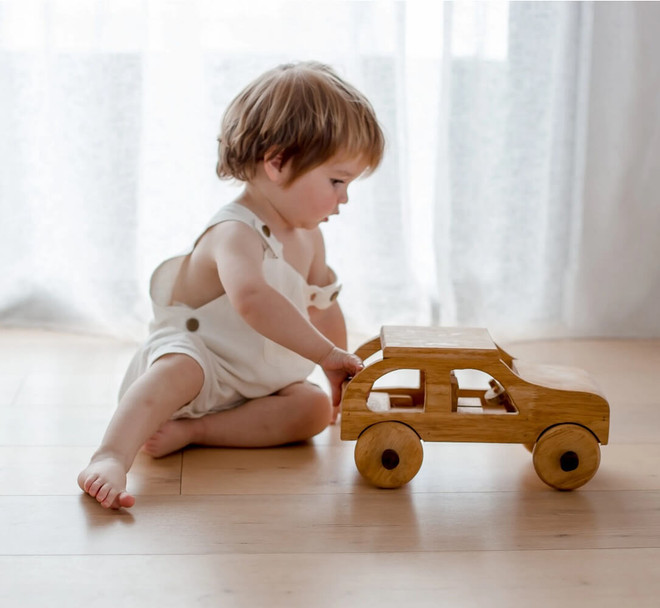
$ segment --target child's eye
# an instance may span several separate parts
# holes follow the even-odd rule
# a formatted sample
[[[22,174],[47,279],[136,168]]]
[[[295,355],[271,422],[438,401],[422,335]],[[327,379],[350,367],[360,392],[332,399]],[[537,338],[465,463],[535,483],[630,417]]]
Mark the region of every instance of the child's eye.
[[[342,180],[336,179],[332,179],[330,180],[333,186],[338,184],[342,184],[345,182]]]

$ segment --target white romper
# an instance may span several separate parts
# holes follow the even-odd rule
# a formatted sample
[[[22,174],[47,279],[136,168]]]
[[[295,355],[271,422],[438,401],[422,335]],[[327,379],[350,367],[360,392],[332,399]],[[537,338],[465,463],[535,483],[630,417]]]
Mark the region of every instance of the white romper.
[[[181,353],[188,355],[197,361],[204,371],[204,385],[198,396],[174,414],[173,418],[196,417],[234,407],[248,400],[272,394],[293,383],[302,381],[314,370],[314,363],[264,337],[246,323],[231,305],[227,296],[223,295],[196,309],[180,304],[171,304],[172,289],[183,260],[193,249],[201,235],[186,252],[163,262],[154,272],[151,278],[150,289],[154,318],[150,324],[150,335],[130,363],[120,390],[120,398],[132,383],[159,358],[166,354]],[[266,280],[272,287],[290,299],[305,317],[309,318],[307,308],[313,306],[322,309],[329,307],[341,290],[336,281],[325,287],[312,286],[282,257],[283,246],[272,234],[269,228],[252,211],[237,203],[232,203],[217,211],[202,234],[211,227],[224,221],[240,221],[252,227],[261,237],[264,247],[263,269]]]

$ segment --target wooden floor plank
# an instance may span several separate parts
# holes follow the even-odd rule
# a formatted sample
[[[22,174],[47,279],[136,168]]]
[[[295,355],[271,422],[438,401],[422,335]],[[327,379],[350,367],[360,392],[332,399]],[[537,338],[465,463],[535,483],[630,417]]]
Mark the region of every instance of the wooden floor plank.
[[[18,372],[13,374],[7,373],[0,373],[0,411],[13,406],[17,395],[21,386],[25,381],[27,374]]]
[[[80,371],[76,373],[66,372],[40,372],[30,372],[14,400],[14,405],[22,408],[34,406],[80,406],[114,408],[117,401],[117,394],[121,380],[116,374],[96,373]]]
[[[640,548],[660,547],[660,491],[617,492],[583,492],[561,493],[550,490],[543,492],[475,493],[449,493],[371,492],[363,494],[326,494],[210,496],[143,496],[131,511],[118,513],[101,510],[91,498],[80,496],[0,497],[0,520],[11,532],[3,541],[1,555],[101,554],[318,553],[449,551],[457,549],[475,551]]]
[[[87,447],[33,446],[27,447],[0,447],[0,496],[69,496],[79,494],[79,489],[76,483],[77,475],[89,461],[94,449]],[[128,490],[138,495],[180,495],[181,477],[182,453],[178,453],[156,460],[142,453],[138,453],[128,480]]]
[[[42,608],[45,598],[68,598],[68,606],[113,607],[238,607],[267,606],[272,608],[358,606],[377,606],[382,608],[456,606],[467,608],[526,606],[555,606],[582,608],[586,606],[656,608],[660,587],[655,567],[660,561],[660,549],[618,549],[605,551],[497,551],[416,553],[346,554],[313,555],[305,554],[265,555],[71,556],[0,558],[0,605],[10,606],[13,599],[20,596],[22,608]]]
[[[116,406],[108,404],[105,408],[85,405],[58,405],[42,404],[34,405],[15,406],[1,409],[2,424],[0,424],[0,446],[60,446],[93,447],[98,445]]]
[[[313,493],[363,493],[374,489],[358,475],[353,456],[354,442],[341,442],[337,439],[333,444],[301,445],[259,450],[188,448],[183,454],[182,493],[187,495],[206,494],[268,494]],[[531,454],[521,445],[440,443],[423,443],[424,459],[420,471],[408,486],[410,492],[449,492],[546,491],[547,487],[534,472]],[[600,467],[594,478],[579,491],[634,490],[660,490],[660,475],[656,464],[660,461],[660,444],[615,445],[602,446]]]

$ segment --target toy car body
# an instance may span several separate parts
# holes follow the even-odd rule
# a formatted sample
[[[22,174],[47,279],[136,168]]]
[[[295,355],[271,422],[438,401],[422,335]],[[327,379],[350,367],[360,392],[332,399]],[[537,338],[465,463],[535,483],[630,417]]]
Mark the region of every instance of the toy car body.
[[[397,487],[411,480],[422,465],[422,441],[521,443],[533,451],[533,462],[538,475],[547,484],[558,489],[574,489],[586,483],[597,471],[600,460],[600,444],[607,444],[609,436],[609,405],[587,373],[575,368],[529,364],[519,361],[495,344],[485,328],[414,327],[384,326],[380,336],[365,343],[355,353],[367,362],[364,368],[345,385],[342,400],[341,439],[357,441],[355,455],[357,469],[376,486]],[[378,383],[398,369],[417,377],[411,386],[382,387]],[[470,376],[480,376],[482,386],[466,385]],[[368,361],[380,352],[381,357]]]

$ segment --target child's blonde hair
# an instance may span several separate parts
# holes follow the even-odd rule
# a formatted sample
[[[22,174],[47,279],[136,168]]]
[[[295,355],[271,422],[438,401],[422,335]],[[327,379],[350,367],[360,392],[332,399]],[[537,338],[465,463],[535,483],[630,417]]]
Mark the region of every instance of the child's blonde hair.
[[[290,162],[291,172],[289,184],[305,173],[339,154],[352,158],[362,158],[367,166],[367,173],[373,172],[381,162],[384,148],[384,137],[372,106],[363,94],[342,79],[328,66],[313,61],[279,66],[267,72],[248,85],[230,104],[223,117],[219,139],[219,158],[216,171],[220,178],[235,178],[246,182],[254,177],[259,161],[282,154],[282,166]]]

